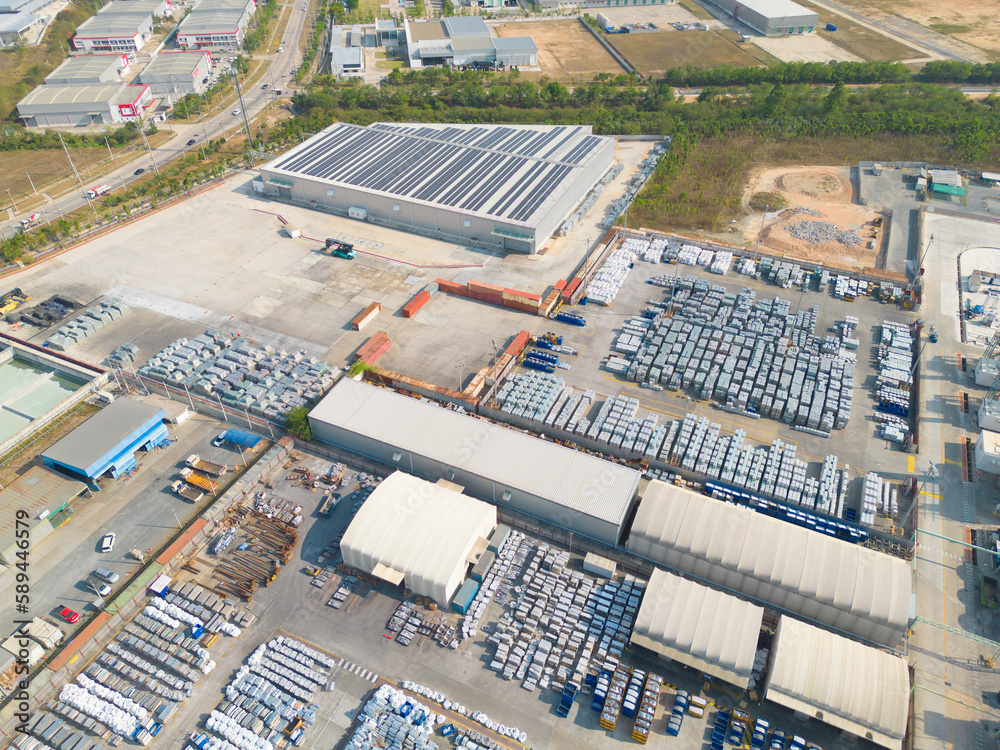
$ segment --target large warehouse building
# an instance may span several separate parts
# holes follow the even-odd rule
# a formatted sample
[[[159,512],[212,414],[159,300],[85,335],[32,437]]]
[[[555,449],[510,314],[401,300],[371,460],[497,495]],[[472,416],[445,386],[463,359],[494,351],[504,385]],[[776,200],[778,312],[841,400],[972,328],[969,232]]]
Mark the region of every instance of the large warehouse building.
[[[135,453],[141,449],[150,450],[169,436],[163,421],[165,414],[160,407],[120,397],[79,426],[44,452],[42,458],[45,465],[63,470],[71,475],[93,481],[110,472],[113,477],[121,476],[137,464]]]
[[[445,478],[465,488],[467,494],[487,500],[500,508],[518,512],[608,544],[616,544],[637,492],[640,475],[638,471],[477,418],[348,378],[342,378],[308,415],[314,438],[425,478]]]
[[[86,55],[68,58],[44,79],[45,85],[92,85],[114,83],[122,81],[122,75],[130,66],[127,55],[119,53],[112,54]]]
[[[247,27],[256,9],[256,0],[200,0],[192,12],[183,18],[177,29],[177,44],[186,50],[199,49],[221,52],[238,50],[242,45]]]
[[[261,180],[253,182],[256,191],[315,208],[399,227],[534,255],[614,164],[615,141],[611,138],[594,136],[589,126],[532,126],[408,124],[378,123],[367,128],[338,122],[261,168]]]
[[[734,19],[767,37],[785,36],[812,33],[819,24],[818,13],[789,0],[710,0],[716,5],[721,8]]]
[[[46,127],[55,125],[86,126],[101,124],[119,124],[141,119],[145,110],[152,102],[152,95],[148,86],[118,83],[91,85],[40,85],[33,90],[17,104],[18,116],[23,119],[26,126]]]
[[[910,688],[908,668],[905,658],[870,647],[787,617],[781,617],[774,641],[771,669],[764,698],[799,713],[834,726],[849,734],[893,750],[901,748],[906,731]]]
[[[896,558],[654,479],[647,488],[638,507],[627,545],[629,551],[659,564],[727,588],[742,595],[863,639],[887,646],[895,646],[907,628],[911,600],[911,575],[906,562]]]
[[[344,534],[341,549],[345,563],[394,584],[402,584],[416,594],[430,597],[441,605],[450,602],[465,579],[468,569],[486,551],[489,537],[497,525],[497,513],[494,507],[469,497],[442,484],[428,482],[397,470],[381,482],[364,503]]]
[[[733,596],[656,568],[652,574],[643,597],[631,638],[631,644],[644,647],[662,657],[676,661],[746,690],[751,676],[764,612],[763,608]]]
[[[166,16],[170,14],[169,3],[165,0],[137,0],[129,2],[122,0],[106,3],[98,13],[84,21],[77,29],[71,43],[75,49],[89,51],[122,52],[132,54],[139,52],[151,35],[154,23],[154,16]]]

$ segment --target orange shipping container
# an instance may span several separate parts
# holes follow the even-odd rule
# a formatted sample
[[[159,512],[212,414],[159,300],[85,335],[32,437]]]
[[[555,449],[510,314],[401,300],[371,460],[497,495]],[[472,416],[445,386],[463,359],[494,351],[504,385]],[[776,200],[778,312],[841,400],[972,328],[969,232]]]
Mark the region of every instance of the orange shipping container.
[[[381,304],[377,302],[373,302],[360,313],[351,321],[351,325],[354,330],[358,331],[362,330],[365,326],[373,320],[381,310]]]
[[[386,332],[380,331],[375,334],[361,347],[356,351],[356,359],[361,360],[369,364],[371,364],[389,349],[391,342]]]
[[[567,281],[560,279],[553,286],[554,290],[562,291],[566,286]]]

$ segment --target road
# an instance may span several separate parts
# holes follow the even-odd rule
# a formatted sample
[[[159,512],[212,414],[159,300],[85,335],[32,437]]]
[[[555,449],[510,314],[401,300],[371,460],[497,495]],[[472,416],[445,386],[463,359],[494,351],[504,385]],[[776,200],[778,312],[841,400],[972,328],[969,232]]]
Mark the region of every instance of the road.
[[[231,135],[240,125],[231,112],[235,105],[197,124],[166,123],[174,135],[161,145],[100,178],[100,182],[116,189],[124,187],[137,178],[135,171],[140,168],[148,172],[153,170],[153,165],[161,166],[191,150],[208,140]],[[266,56],[254,56],[259,60],[271,60],[269,68],[254,88],[244,88],[243,102],[251,123],[275,97],[272,90],[279,88],[287,95],[289,82],[302,60],[298,42],[309,14],[301,11],[302,4],[300,0],[282,6],[290,9],[290,17],[283,36],[282,52]],[[88,201],[80,188],[76,186],[63,195],[56,197],[40,209],[34,209],[50,221],[87,205]],[[0,223],[7,237],[30,212],[24,212],[15,218]],[[187,146],[191,139],[196,139],[195,145]],[[259,87],[264,83],[269,84],[266,90]],[[84,185],[90,188],[93,183]]]
[[[170,490],[170,483],[179,478],[179,471],[188,455],[196,453],[207,460],[234,466],[240,463],[240,454],[229,447],[214,447],[210,441],[220,430],[220,422],[201,415],[194,415],[170,430],[176,443],[151,453],[139,452],[139,471],[129,479],[106,480],[102,491],[72,504],[75,511],[57,530],[38,543],[29,553],[29,608],[25,614],[15,613],[14,594],[16,568],[10,567],[0,570],[0,637],[5,638],[13,632],[15,619],[40,616],[57,623],[67,635],[77,630],[94,611],[92,604],[97,597],[85,584],[88,575],[98,566],[120,574],[120,580],[112,586],[116,593],[122,589],[139,562],[128,555],[133,548],[143,552],[161,547],[175,534],[180,524],[188,524],[206,507],[207,499],[195,505],[182,500]],[[74,626],[63,621],[57,614],[62,606],[83,615],[84,620]],[[117,537],[113,552],[100,553],[99,540],[107,532],[115,532]]]

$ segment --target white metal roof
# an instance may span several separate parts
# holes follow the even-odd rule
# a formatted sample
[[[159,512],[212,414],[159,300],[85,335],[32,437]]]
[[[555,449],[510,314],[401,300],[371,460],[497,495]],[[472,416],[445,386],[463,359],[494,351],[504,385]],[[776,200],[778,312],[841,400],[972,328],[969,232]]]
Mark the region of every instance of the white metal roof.
[[[200,50],[195,51],[181,51],[160,53],[141,73],[140,78],[145,83],[149,83],[146,79],[158,76],[174,76],[185,75],[190,77],[201,63],[207,59],[207,52]]]
[[[773,647],[772,668],[766,692],[767,699],[893,750],[899,750],[906,728],[910,685],[907,664],[903,658],[856,642],[791,618],[781,617]]]
[[[679,570],[721,584],[746,595],[884,645],[894,645],[906,628],[911,596],[911,575],[905,561],[666,483],[652,480],[640,503],[628,542],[628,550]]]
[[[107,84],[83,85],[42,85],[35,88],[18,103],[19,112],[24,116],[24,108],[32,107],[62,105],[73,105],[75,111],[82,107],[92,107],[94,111],[103,111],[108,109],[120,90],[125,86],[121,83],[116,82]]]
[[[733,596],[656,568],[648,583],[638,614],[631,642],[726,681],[746,690],[752,670],[764,609]]]
[[[1000,181],[1000,173],[986,172],[985,171],[981,173],[981,177],[983,180],[994,181]]]
[[[310,413],[310,418],[380,441],[552,502],[620,527],[629,511],[637,490],[640,476],[638,471],[490,422],[348,378],[342,378]]]
[[[391,580],[405,580],[407,587],[442,604],[449,601],[465,578],[468,556],[480,540],[482,549],[486,548],[485,541],[498,523],[495,507],[443,486],[397,471],[389,476],[372,492],[350,524],[340,544],[345,563]]]
[[[962,187],[962,180],[957,170],[945,169],[931,169],[930,174],[931,180],[938,185],[948,185],[958,187]]]
[[[777,19],[786,17],[817,16],[816,11],[812,10],[790,0],[739,0],[739,4],[768,18]]]

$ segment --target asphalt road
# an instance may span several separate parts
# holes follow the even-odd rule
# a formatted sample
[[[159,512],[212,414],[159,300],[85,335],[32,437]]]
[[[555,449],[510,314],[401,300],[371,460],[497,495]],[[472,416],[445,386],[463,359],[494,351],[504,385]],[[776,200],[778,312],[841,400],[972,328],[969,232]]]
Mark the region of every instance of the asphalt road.
[[[139,454],[140,469],[130,480],[113,480],[91,498],[74,503],[76,511],[64,524],[35,546],[29,556],[30,601],[28,613],[16,614],[14,606],[14,568],[7,568],[0,575],[0,637],[5,638],[13,632],[15,619],[40,616],[57,623],[67,635],[78,628],[95,611],[92,604],[98,596],[86,586],[87,577],[99,566],[119,574],[120,580],[112,587],[114,592],[119,592],[140,563],[128,555],[131,550],[157,549],[176,533],[179,523],[185,524],[206,506],[207,499],[193,506],[170,491],[170,484],[177,479],[185,458],[194,453],[207,460],[234,466],[240,463],[240,453],[229,448],[212,446],[211,440],[219,431],[219,422],[194,414],[185,422],[170,430],[177,442],[158,451]],[[99,540],[108,532],[115,532],[117,537],[113,552],[100,553]],[[64,606],[82,615],[80,623],[72,626],[61,619],[57,613]]]
[[[108,185],[115,189],[125,186],[139,177],[134,171],[141,168],[147,172],[153,171],[154,165],[161,166],[212,139],[233,135],[241,125],[232,113],[238,103],[204,121],[189,125],[169,122],[163,125],[174,133],[173,137],[156,148],[144,153],[110,173],[100,178],[100,183]],[[287,94],[289,82],[302,60],[298,42],[309,14],[299,9],[305,5],[299,0],[284,6],[291,8],[291,15],[283,37],[282,52],[256,59],[272,60],[270,66],[258,83],[248,89],[244,83],[243,104],[251,123],[275,97],[273,92],[276,87]],[[48,220],[53,220],[87,205],[88,200],[77,186],[39,209]],[[23,212],[11,220],[0,222],[5,234],[14,231],[30,212]],[[195,144],[187,146],[190,139],[197,139]],[[268,89],[260,89],[263,83],[268,83]]]

